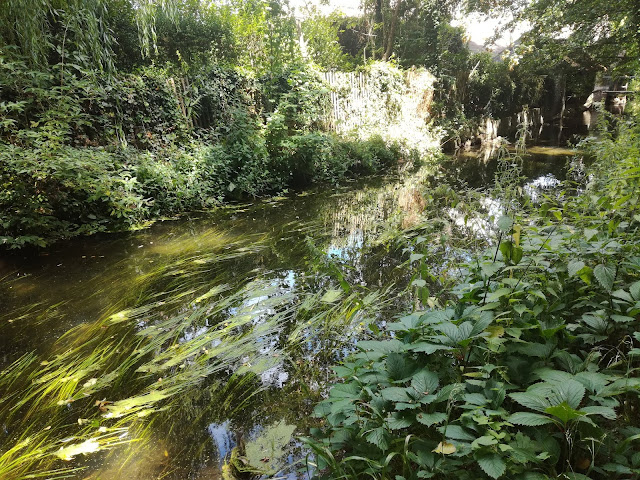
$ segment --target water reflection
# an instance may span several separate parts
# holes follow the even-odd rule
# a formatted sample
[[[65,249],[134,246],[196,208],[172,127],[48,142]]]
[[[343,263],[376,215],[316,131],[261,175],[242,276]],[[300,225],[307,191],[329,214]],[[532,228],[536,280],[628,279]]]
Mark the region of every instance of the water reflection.
[[[433,168],[426,167],[409,175],[364,180],[333,192],[320,190],[191,216],[134,233],[96,236],[60,244],[36,257],[7,257],[2,261],[6,276],[0,280],[0,367],[5,367],[26,352],[37,352],[21,378],[49,379],[47,403],[31,409],[25,419],[13,416],[5,424],[0,443],[9,445],[34,423],[33,431],[48,424],[51,431],[75,444],[94,438],[97,432],[112,435],[99,441],[110,450],[87,456],[78,455],[71,464],[88,468],[81,478],[108,480],[121,478],[212,479],[245,465],[253,475],[279,472],[288,478],[300,478],[292,464],[305,454],[291,436],[306,433],[313,422],[309,414],[330,374],[329,367],[347,353],[369,324],[388,317],[405,298],[394,296],[389,301],[386,288],[402,289],[408,282],[399,266],[407,256],[385,243],[398,232],[432,222],[434,232],[442,237],[446,218],[481,237],[487,216],[498,215],[500,206],[487,195],[482,216],[471,227],[466,213],[452,208],[435,212],[424,193],[439,186]],[[440,169],[450,183],[482,187],[492,184],[497,165],[492,158],[468,157],[452,159]],[[567,155],[526,158],[523,164],[530,196],[563,178]],[[444,276],[455,253],[444,240],[432,247],[422,263],[430,272]],[[30,381],[11,385],[14,396],[34,391]],[[123,446],[120,428],[136,442]],[[0,401],[0,418],[6,413]]]

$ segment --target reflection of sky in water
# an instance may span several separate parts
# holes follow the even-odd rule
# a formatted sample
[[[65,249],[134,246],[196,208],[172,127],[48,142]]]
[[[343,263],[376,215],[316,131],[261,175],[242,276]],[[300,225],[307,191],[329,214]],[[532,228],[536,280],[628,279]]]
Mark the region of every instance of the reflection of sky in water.
[[[358,228],[356,230],[350,231],[346,237],[339,242],[333,241],[327,249],[327,255],[331,257],[336,257],[341,260],[355,263],[360,255],[365,243],[365,233],[362,229]]]
[[[208,431],[215,445],[218,452],[219,458],[221,461],[225,459],[236,445],[230,432],[230,421],[226,421],[221,424],[210,424],[208,427]]]
[[[540,200],[542,191],[551,189],[559,186],[561,182],[551,173],[544,175],[539,177],[525,184],[524,189],[527,194],[533,202],[537,202]]]
[[[279,388],[282,388],[284,384],[289,378],[289,374],[284,370],[284,366],[281,364],[274,367],[268,369],[261,373],[261,381],[264,386],[271,386]]]

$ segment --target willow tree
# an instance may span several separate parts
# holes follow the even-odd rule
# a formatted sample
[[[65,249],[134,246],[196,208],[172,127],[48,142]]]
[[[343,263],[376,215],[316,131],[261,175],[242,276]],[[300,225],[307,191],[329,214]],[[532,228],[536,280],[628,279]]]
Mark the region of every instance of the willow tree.
[[[112,51],[116,40],[110,27],[110,18],[112,11],[122,3],[129,3],[134,13],[143,55],[150,55],[155,48],[156,40],[155,19],[158,11],[164,11],[170,16],[175,15],[176,0],[3,0],[0,4],[0,46],[13,46],[34,64],[40,66],[65,60],[65,56],[72,54],[74,62],[104,70],[113,69]]]

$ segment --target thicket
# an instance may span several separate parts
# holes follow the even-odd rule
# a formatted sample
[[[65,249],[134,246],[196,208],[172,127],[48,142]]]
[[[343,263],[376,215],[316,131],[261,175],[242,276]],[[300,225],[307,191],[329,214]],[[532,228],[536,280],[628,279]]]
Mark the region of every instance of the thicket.
[[[640,247],[640,214],[637,192],[640,187],[640,118],[623,119],[614,133],[604,130],[598,139],[590,139],[583,147],[597,158],[582,180],[567,183],[535,204],[510,179],[517,178],[518,158],[508,158],[493,193],[498,200],[492,213],[488,206],[475,205],[476,214],[492,219],[493,245],[461,266],[457,283],[410,312],[389,320],[381,329],[372,328],[371,339],[358,342],[356,352],[334,369],[337,375],[327,398],[315,410],[322,423],[309,440],[318,478],[393,478],[397,480],[422,478],[605,479],[631,479],[640,475]],[[414,269],[414,288],[424,290],[432,276],[428,265],[422,265],[423,251],[429,248],[428,234],[417,231],[404,236]],[[453,203],[464,204],[463,197]]]
[[[10,48],[4,48],[0,57],[1,110],[0,186],[0,243],[13,249],[29,244],[43,246],[58,239],[98,231],[130,228],[146,220],[187,211],[212,207],[226,200],[277,192],[320,182],[338,182],[347,176],[373,173],[398,163],[409,152],[399,144],[388,144],[376,135],[365,141],[348,140],[326,132],[329,92],[311,65],[293,64],[279,74],[254,79],[226,66],[211,65],[190,76],[183,86],[171,67],[144,66],[134,73],[117,72],[110,75],[76,65],[60,64],[46,71],[33,65]]]

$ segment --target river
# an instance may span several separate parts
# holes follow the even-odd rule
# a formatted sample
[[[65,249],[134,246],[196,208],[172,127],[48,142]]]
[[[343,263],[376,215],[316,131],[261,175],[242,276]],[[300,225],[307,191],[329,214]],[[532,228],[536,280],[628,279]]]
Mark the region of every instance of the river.
[[[314,402],[321,399],[333,365],[351,350],[358,339],[370,334],[370,325],[383,326],[386,319],[412,307],[418,301],[407,274],[409,254],[394,240],[401,232],[431,232],[422,262],[429,267],[431,292],[450,275],[451,266],[470,252],[447,242],[452,228],[462,228],[452,208],[435,211],[429,192],[436,192],[446,183],[460,189],[489,187],[500,168],[497,160],[472,153],[412,172],[358,180],[336,188],[324,187],[162,221],[136,232],[103,234],[61,242],[41,252],[0,256],[0,457],[0,471],[16,458],[24,465],[22,474],[52,470],[72,478],[100,480],[199,479],[231,478],[230,457],[243,457],[234,463],[250,475],[278,475],[285,478],[305,478],[301,461],[306,451],[296,436],[307,435],[315,421],[311,415]],[[537,146],[523,159],[523,188],[535,199],[564,179],[572,151]],[[479,247],[489,241],[481,229],[467,229]]]

